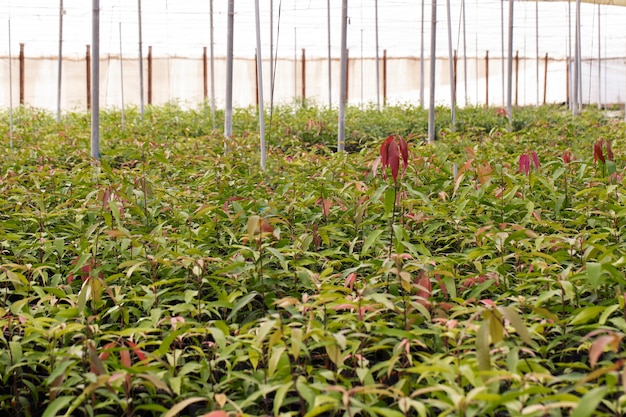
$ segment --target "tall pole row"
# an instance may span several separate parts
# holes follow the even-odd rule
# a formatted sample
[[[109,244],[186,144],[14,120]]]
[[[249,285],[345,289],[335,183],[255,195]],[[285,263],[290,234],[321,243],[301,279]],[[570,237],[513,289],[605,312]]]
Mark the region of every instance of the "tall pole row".
[[[10,115],[10,123],[9,134],[10,148],[13,149],[13,132],[14,128],[13,123],[13,88],[12,65],[11,30],[11,22],[9,16],[8,23],[8,44],[9,72],[9,93]]]
[[[347,27],[348,17],[347,13],[348,9],[348,0],[342,0],[342,11],[341,54],[340,67],[341,65],[340,84],[340,96],[338,122],[338,136],[337,151],[341,152],[345,150],[345,120],[347,92]]]
[[[436,33],[437,11],[437,0],[432,0],[431,13],[431,25],[430,64],[429,107],[428,141],[431,143],[435,141],[435,95],[436,73]]]

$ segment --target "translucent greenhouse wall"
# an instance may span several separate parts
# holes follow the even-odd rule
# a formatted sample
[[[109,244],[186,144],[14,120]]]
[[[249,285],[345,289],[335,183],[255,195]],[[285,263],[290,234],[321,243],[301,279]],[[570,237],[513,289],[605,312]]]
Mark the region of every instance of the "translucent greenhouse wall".
[[[354,105],[376,104],[379,98],[382,104],[420,104],[420,58],[410,57],[391,57],[380,60],[380,96],[376,92],[376,62],[374,58],[359,59],[350,57],[348,72],[348,102]],[[144,103],[161,104],[175,101],[184,107],[195,107],[205,100],[205,78],[210,101],[210,71],[205,77],[203,57],[194,58],[168,57],[153,57],[151,66],[152,84],[148,85],[150,66],[144,61]],[[568,63],[563,59],[548,59],[547,68],[545,59],[536,60],[520,58],[514,61],[513,76],[513,105],[535,105],[544,103],[544,85],[546,103],[561,103],[567,100]],[[306,99],[321,105],[328,105],[328,61],[324,58],[304,58],[300,55],[297,60],[281,58],[277,61],[274,94],[274,104],[289,104]],[[12,58],[13,105],[19,104],[21,93],[24,105],[53,110],[57,108],[57,58],[24,58],[22,64],[17,56]],[[490,57],[487,77],[486,58],[467,58],[467,74],[464,68],[464,60],[460,56],[456,62],[456,98],[458,106],[477,105],[503,106],[502,62],[500,57]],[[585,59],[582,65],[582,94],[584,103],[621,104],[626,100],[626,67],[624,58],[607,58],[602,61],[599,69],[597,60]],[[122,72],[118,56],[106,56],[101,61],[100,103],[103,108],[122,107],[122,83],[126,106],[138,106],[140,102],[138,60],[124,59]],[[63,60],[61,106],[64,111],[87,109],[87,60],[73,57]],[[256,67],[254,58],[238,58],[234,63],[233,101],[236,106],[244,107],[256,104]],[[450,106],[450,80],[448,60],[439,58],[437,62],[436,81],[436,103]],[[225,94],[225,58],[215,58],[215,91],[217,106],[223,105]],[[332,103],[337,105],[339,84],[339,59],[332,59]],[[9,86],[8,57],[0,57],[0,84]],[[269,105],[271,85],[269,62],[265,61],[264,71],[265,97]],[[9,107],[9,88],[1,88],[0,93],[0,107]],[[425,60],[424,105],[428,106],[428,75],[429,61]],[[23,65],[23,81],[19,79]]]

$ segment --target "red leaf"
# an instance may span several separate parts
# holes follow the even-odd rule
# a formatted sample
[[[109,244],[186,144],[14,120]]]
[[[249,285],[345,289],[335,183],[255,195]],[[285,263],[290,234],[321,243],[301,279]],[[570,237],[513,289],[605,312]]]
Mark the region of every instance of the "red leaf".
[[[123,348],[120,351],[120,360],[121,364],[129,369],[132,365],[130,356],[130,352],[127,349]]]
[[[525,153],[520,155],[518,164],[519,168],[518,167],[519,172],[528,175],[530,171],[530,159],[528,154]]]
[[[394,181],[397,181],[398,174],[400,161],[400,154],[399,147],[395,140],[392,140],[388,148],[387,154],[388,156],[388,165],[391,169],[392,177]]]
[[[399,136],[398,137],[398,143],[403,162],[403,169],[402,176],[404,176],[404,172],[405,173],[408,166],[408,145],[405,139]]]
[[[594,145],[593,153],[594,159],[594,163],[600,161],[605,164],[605,158],[603,154],[602,147],[602,140],[598,140]]]
[[[145,361],[147,358],[143,351],[133,342],[132,341],[128,341],[127,344],[128,344],[139,359],[141,361]]]
[[[608,160],[613,161],[614,161],[614,154],[613,154],[611,145],[610,141],[606,140],[606,146],[607,156]]]
[[[540,165],[537,153],[534,151],[531,152],[531,153],[533,164],[535,168],[535,169],[539,169]]]

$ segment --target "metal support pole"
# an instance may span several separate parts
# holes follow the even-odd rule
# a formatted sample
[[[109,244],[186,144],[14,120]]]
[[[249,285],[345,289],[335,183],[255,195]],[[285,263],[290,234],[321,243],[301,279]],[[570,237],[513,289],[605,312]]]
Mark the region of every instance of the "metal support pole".
[[[378,14],[378,0],[375,0],[375,46],[376,68],[376,87],[377,107],[379,111],[381,110],[380,95],[380,82],[379,49]],[[363,75],[360,76],[363,77]]]
[[[425,0],[422,0],[421,5],[421,28],[420,51],[420,107],[424,109],[424,90],[425,84],[424,77],[425,73],[424,62],[424,10]]]
[[[91,157],[96,160],[100,160],[99,122],[99,22],[100,4],[99,0],[92,0],[92,66],[92,82],[91,125]]]
[[[451,131],[454,132],[456,125],[456,88],[454,76],[454,67],[452,47],[451,17],[451,13],[450,0],[446,0],[447,12],[447,18],[448,40],[448,55],[450,78],[449,77],[450,86],[451,108]]]
[[[345,149],[345,126],[346,112],[347,90],[347,44],[348,4],[348,0],[342,0],[342,16],[341,43],[340,96],[338,120],[338,136],[337,151],[342,153]]]
[[[141,4],[141,0],[138,0],[138,27],[139,59],[139,76],[140,98],[140,107],[141,117],[143,121],[144,115],[144,97],[143,64],[142,39],[142,19]]]
[[[214,23],[213,18],[214,14],[213,5],[213,0],[210,0],[210,59],[211,81],[211,106],[212,124],[212,128],[214,132],[216,127],[215,104],[215,81],[214,58]]]
[[[330,12],[330,0],[327,0],[327,37],[328,59],[328,94],[329,108],[333,107],[332,106],[332,68],[331,47],[331,28],[330,23],[331,19]]]
[[[428,142],[432,143],[435,139],[435,93],[436,71],[436,33],[437,11],[437,0],[432,0],[431,13],[431,30],[430,59],[429,102],[429,113],[428,136]]]
[[[266,153],[265,130],[265,117],[264,110],[263,87],[262,62],[261,43],[260,17],[259,0],[255,0],[255,16],[256,36],[257,58],[258,94],[259,125],[260,133],[260,162],[261,170],[265,171],[266,165]]]
[[[233,44],[234,22],[234,0],[228,0],[227,29],[227,46],[226,69],[225,118],[224,135],[227,142],[230,141],[232,134],[232,104],[233,82]],[[226,147],[229,145],[226,142]]]
[[[62,75],[62,60],[63,52],[62,54],[63,36],[63,14],[64,16],[63,0],[60,0],[59,21],[59,40],[58,59],[57,98],[57,114],[56,118],[58,123],[61,118],[61,97]]]
[[[512,123],[513,119],[512,110],[512,84],[513,62],[513,34],[514,12],[514,0],[509,0],[509,22],[508,45],[508,70],[507,81],[507,114],[509,121],[509,130],[512,130]]]

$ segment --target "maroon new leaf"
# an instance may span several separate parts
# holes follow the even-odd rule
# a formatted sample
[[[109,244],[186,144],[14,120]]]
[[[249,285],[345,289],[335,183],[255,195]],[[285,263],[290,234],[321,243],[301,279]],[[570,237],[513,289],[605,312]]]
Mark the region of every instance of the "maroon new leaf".
[[[390,168],[393,180],[397,182],[397,178],[399,171],[401,161],[403,168],[402,173],[403,177],[408,165],[408,145],[404,138],[398,135],[391,135],[384,140],[380,149],[381,162],[383,169]]]
[[[605,159],[602,148],[602,140],[600,139],[594,144],[593,153],[594,163],[598,162],[599,161],[603,163],[605,163]]]
[[[528,153],[524,153],[520,155],[518,163],[519,167],[518,169],[520,173],[524,173],[524,174],[528,175],[530,171],[530,159]]]

